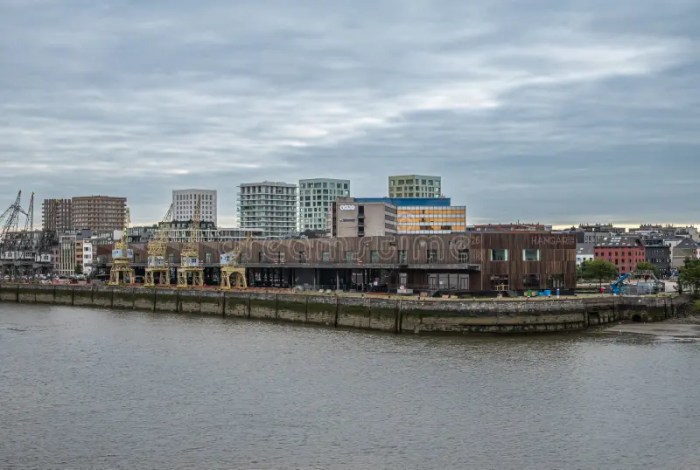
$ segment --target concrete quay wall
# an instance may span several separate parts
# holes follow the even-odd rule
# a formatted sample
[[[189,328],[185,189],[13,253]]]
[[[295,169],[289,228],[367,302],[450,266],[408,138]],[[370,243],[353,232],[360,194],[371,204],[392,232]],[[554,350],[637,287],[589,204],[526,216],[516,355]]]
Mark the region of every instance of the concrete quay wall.
[[[629,297],[614,297],[538,300],[449,300],[387,299],[372,297],[351,297],[315,294],[272,293],[244,291],[181,290],[170,288],[44,285],[0,284],[0,302],[35,303],[192,314],[215,315],[384,331],[398,333],[462,333],[471,332],[504,333],[547,332],[578,330],[623,320],[656,321],[675,316],[688,299],[678,298]]]

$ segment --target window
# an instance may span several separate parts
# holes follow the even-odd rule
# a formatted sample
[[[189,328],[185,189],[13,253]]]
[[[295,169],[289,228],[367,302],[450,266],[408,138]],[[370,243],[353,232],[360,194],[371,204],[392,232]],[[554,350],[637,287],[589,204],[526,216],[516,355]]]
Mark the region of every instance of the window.
[[[399,264],[407,264],[407,251],[405,250],[399,250],[398,253],[398,260]]]
[[[458,262],[461,263],[468,263],[469,261],[469,250],[463,249],[462,249],[458,251]]]
[[[205,253],[205,262],[206,264],[210,264],[212,261],[212,254],[208,252],[209,253]]]
[[[370,262],[373,263],[379,263],[380,261],[379,252],[376,250],[371,250],[370,253]]]
[[[506,249],[494,249],[490,250],[490,260],[493,261],[507,261],[508,259],[508,250]]]
[[[524,276],[523,281],[523,286],[525,289],[538,288],[540,287],[540,278],[538,274],[528,274]]]
[[[539,261],[540,259],[540,253],[539,249],[523,249],[523,261]]]
[[[348,263],[354,263],[356,260],[356,253],[352,251],[346,251],[345,254],[345,261]]]
[[[330,252],[328,251],[323,251],[322,254],[321,259],[322,257],[322,262],[330,262]]]
[[[429,249],[428,251],[427,249],[427,262],[430,263],[437,263],[438,259],[438,254],[437,250],[433,249]]]

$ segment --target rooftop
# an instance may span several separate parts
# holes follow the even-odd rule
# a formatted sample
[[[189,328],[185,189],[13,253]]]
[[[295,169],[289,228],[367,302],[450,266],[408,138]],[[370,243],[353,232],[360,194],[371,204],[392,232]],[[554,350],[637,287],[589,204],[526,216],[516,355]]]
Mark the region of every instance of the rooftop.
[[[355,203],[382,203],[391,204],[398,207],[425,207],[430,206],[447,207],[451,206],[451,198],[398,198],[381,197],[377,198],[355,198]]]
[[[631,247],[642,246],[641,238],[634,236],[613,236],[611,237],[606,237],[599,241],[595,246],[598,247]]]

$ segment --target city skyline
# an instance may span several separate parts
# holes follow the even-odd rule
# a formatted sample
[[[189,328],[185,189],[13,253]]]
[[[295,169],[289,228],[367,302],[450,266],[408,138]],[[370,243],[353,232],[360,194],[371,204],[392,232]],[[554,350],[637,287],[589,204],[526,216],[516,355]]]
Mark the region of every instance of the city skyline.
[[[483,222],[479,219],[473,220],[471,216],[466,226],[482,225],[491,223],[496,224],[536,224],[551,225],[554,230],[559,230],[591,224],[610,225],[627,229],[638,228],[643,225],[652,225],[681,227],[692,226],[699,227],[700,223],[689,221],[669,221],[645,219],[634,222],[623,223],[613,220],[602,219],[573,221],[569,223],[553,223],[548,220],[529,220],[520,218],[496,221]],[[42,206],[48,202],[58,199],[53,197],[41,198],[35,196],[34,219],[35,228],[42,227]],[[132,214],[130,226],[151,226],[156,225],[161,221],[163,213],[152,219],[135,219]],[[219,223],[217,227],[234,228],[240,228],[238,214],[225,214],[219,218],[233,223]],[[25,204],[29,198],[28,192],[22,189],[22,199],[20,206],[26,210]],[[127,198],[127,207],[131,214],[139,212],[139,208],[132,205]],[[122,197],[104,194],[98,197]],[[238,186],[234,192],[234,199],[239,193]],[[219,192],[215,189],[209,188],[204,191],[210,191]],[[165,208],[166,212],[172,201],[171,199]],[[298,190],[298,184],[279,182],[285,184],[296,185]],[[66,197],[70,201],[74,196],[70,195]],[[234,211],[239,211],[238,206],[234,206]],[[176,189],[169,191],[172,198],[172,192]],[[248,182],[243,184],[257,184]],[[389,196],[380,196],[385,199]],[[316,178],[320,180],[329,178]],[[297,200],[297,211],[299,208]],[[87,197],[83,195],[78,197]]]
[[[558,227],[593,221],[632,225],[644,222],[699,224],[696,175],[700,173],[700,92],[697,88],[699,33],[695,27],[700,8],[697,2],[565,2],[550,7],[499,2],[470,6],[462,2],[358,2],[328,5],[306,2],[267,4],[203,2],[136,3],[57,1],[24,2],[0,0],[0,38],[8,46],[0,58],[0,109],[5,119],[0,125],[0,207],[9,206],[19,188],[39,200],[89,194],[127,196],[134,225],[157,222],[168,208],[173,188],[201,187],[219,190],[219,226],[234,226],[236,185],[250,181],[287,181],[321,177],[349,179],[357,197],[386,197],[386,176],[397,174],[443,175],[443,193],[469,209],[469,224],[526,221],[548,223]]]

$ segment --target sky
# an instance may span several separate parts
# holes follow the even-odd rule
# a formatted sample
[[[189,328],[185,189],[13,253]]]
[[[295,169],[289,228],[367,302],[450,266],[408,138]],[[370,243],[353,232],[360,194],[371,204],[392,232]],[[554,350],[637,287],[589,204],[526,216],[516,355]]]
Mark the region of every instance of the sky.
[[[41,199],[96,194],[127,196],[133,224],[153,223],[163,218],[175,188],[205,188],[218,190],[219,226],[235,226],[237,185],[262,180],[297,182],[300,178],[333,177],[350,179],[352,196],[386,196],[389,174],[435,174],[443,177],[443,192],[458,205],[467,205],[468,223],[539,222],[560,225],[601,222],[700,223],[700,2],[694,0],[487,1],[322,1],[0,0],[0,212],[12,203],[18,190]]]

